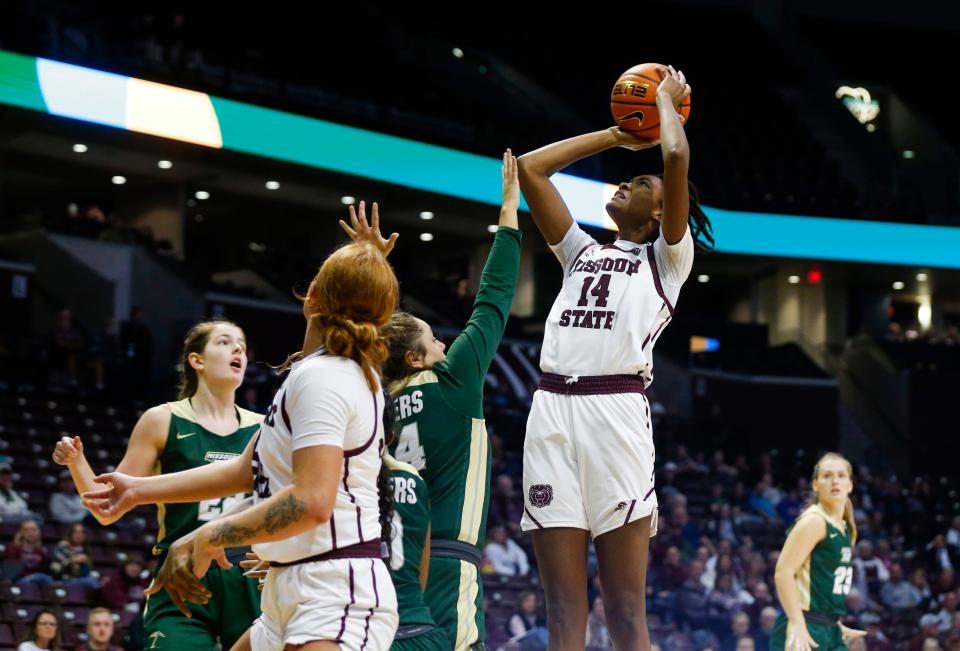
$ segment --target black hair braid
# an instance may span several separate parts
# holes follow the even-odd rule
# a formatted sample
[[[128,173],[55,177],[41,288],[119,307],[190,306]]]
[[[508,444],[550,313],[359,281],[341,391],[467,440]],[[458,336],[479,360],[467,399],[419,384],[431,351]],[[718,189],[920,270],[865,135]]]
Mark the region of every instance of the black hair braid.
[[[390,470],[385,463],[381,463],[381,467],[378,477],[377,483],[379,498],[379,507],[381,531],[382,556],[389,569],[392,555],[392,521],[394,513],[394,482]],[[381,457],[394,439],[395,428],[397,423],[394,403],[388,392],[384,389],[381,394],[385,400],[383,414],[384,439],[381,443]]]
[[[699,191],[695,185],[690,181],[688,181],[688,189],[690,202],[689,213],[689,224],[696,251],[707,253],[711,252],[715,248],[715,243],[712,225],[710,220],[701,207],[699,197]]]

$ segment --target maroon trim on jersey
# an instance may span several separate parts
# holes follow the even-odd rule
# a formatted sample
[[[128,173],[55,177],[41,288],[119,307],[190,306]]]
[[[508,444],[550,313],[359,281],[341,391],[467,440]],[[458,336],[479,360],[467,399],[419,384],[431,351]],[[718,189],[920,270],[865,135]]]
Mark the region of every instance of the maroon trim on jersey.
[[[343,483],[344,489],[347,493],[349,498],[356,508],[357,524],[359,542],[364,543],[361,524],[361,511],[359,505],[357,504],[355,496],[351,493],[347,482],[349,475],[349,459],[345,459],[344,464],[344,470]]]
[[[377,559],[381,558],[382,552],[381,541],[378,539],[348,546],[296,560],[287,562],[271,562],[272,567],[288,567],[308,563],[344,559],[359,559],[366,558]],[[353,601],[353,572],[351,563],[350,568],[351,602]]]
[[[375,607],[380,607],[378,588],[376,574],[376,562],[373,560],[371,560],[371,570],[373,577],[373,585],[375,597]]]
[[[572,395],[603,395],[629,393],[636,393],[645,394],[644,380],[641,376],[624,374],[593,376],[569,376],[550,373],[543,373],[538,386],[539,389],[553,393]]]
[[[622,248],[615,243],[610,243],[602,246],[603,249],[615,249],[625,253],[638,254],[640,250],[639,246],[630,249],[626,249]]]
[[[570,272],[568,272],[568,276],[573,271],[573,267],[585,251],[590,248],[597,245],[595,244],[588,244],[581,249],[573,259],[570,264]]]
[[[655,257],[654,246],[652,243],[647,246],[647,255],[656,289],[657,292],[668,308],[671,318],[674,313],[674,308],[666,296],[662,286]]]
[[[630,521],[630,516],[631,516],[634,509],[635,507],[636,501],[635,499],[631,501],[630,506],[625,518],[624,525],[628,524]]]
[[[526,514],[530,519],[538,528],[542,529],[544,528],[532,515],[526,507],[524,507],[524,511]]]
[[[355,602],[354,591],[353,570],[351,562],[349,565],[349,576],[350,602],[344,607],[344,613],[341,620],[341,626],[335,641],[339,643],[342,641],[350,606]]]
[[[654,333],[651,340],[655,343],[656,340],[663,329],[670,321],[672,319],[672,315],[665,319]]]
[[[377,417],[377,408],[378,404],[377,399],[377,395],[373,393],[374,409],[374,427],[370,438],[362,446],[349,450],[344,450],[344,457],[347,458],[355,456],[365,451],[372,443],[376,437],[378,430],[380,418]]]
[[[332,549],[337,550],[337,541],[335,521],[335,515],[333,512],[329,521],[331,534]]]
[[[284,391],[281,401],[281,413],[283,421],[288,431],[292,437],[293,432],[288,413],[286,407],[286,391]]]
[[[370,608],[368,614],[365,619],[365,624],[364,637],[361,645],[359,651],[364,651],[368,640],[369,634],[369,622],[374,612],[374,608]]]
[[[646,501],[649,497],[654,491],[655,487],[651,487],[651,488],[643,498],[643,501]]]

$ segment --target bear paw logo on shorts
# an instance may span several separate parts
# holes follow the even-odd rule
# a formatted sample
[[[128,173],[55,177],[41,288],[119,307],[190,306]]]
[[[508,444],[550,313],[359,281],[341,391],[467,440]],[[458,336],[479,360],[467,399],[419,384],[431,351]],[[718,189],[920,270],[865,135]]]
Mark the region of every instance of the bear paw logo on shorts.
[[[553,490],[551,485],[547,484],[540,484],[536,485],[531,485],[529,491],[529,501],[532,506],[540,508],[545,507],[551,503],[553,499]]]

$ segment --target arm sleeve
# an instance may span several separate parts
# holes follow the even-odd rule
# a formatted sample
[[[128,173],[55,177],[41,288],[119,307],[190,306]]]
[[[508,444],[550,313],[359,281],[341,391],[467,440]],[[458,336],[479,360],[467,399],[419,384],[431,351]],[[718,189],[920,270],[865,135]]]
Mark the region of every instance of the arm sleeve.
[[[521,233],[517,229],[500,226],[481,276],[479,288],[472,313],[464,330],[450,346],[445,359],[435,369],[443,379],[441,385],[446,401],[457,411],[465,415],[482,418],[482,393],[484,380],[502,338],[515,292],[519,268]]]
[[[569,272],[569,268],[586,248],[597,244],[596,240],[585,232],[575,221],[570,227],[560,242],[555,245],[551,245],[550,248],[558,259],[565,273]]]
[[[694,258],[694,245],[692,235],[688,225],[680,241],[672,245],[668,244],[663,237],[662,232],[654,242],[654,251],[661,279],[664,283],[678,286],[683,284],[687,279],[691,271]]]
[[[343,448],[347,426],[354,417],[355,402],[352,389],[356,383],[341,370],[314,364],[302,369],[293,380],[289,389],[287,406],[291,424],[293,450],[322,445],[330,445]]]

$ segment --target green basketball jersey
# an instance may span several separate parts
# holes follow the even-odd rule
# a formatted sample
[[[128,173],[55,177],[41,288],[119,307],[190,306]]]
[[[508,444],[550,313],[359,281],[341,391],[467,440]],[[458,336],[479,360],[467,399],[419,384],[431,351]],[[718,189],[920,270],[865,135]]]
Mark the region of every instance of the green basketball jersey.
[[[839,617],[845,615],[846,611],[845,601],[851,587],[853,575],[852,558],[852,543],[850,534],[835,527],[821,506],[813,505],[799,517],[822,517],[826,523],[826,535],[814,548],[795,578],[801,599],[802,609]]]
[[[207,430],[199,424],[189,398],[176,402],[168,403],[171,411],[171,422],[165,446],[157,461],[154,474],[166,474],[190,469],[209,463],[227,460],[240,455],[259,428],[259,415],[237,407],[239,427],[234,433],[224,436],[218,435]],[[154,555],[160,555],[175,541],[204,523],[215,518],[244,498],[243,494],[194,503],[158,504],[159,533]]]
[[[425,602],[420,580],[421,564],[430,524],[430,509],[427,485],[413,467],[386,456],[384,462],[390,470],[393,482],[395,503],[392,524],[391,560],[390,565],[392,580],[396,591],[400,626],[435,623]]]
[[[521,233],[513,228],[500,227],[482,274],[473,312],[464,330],[449,347],[445,359],[430,369],[405,378],[389,387],[401,428],[397,441],[390,448],[396,460],[411,464],[426,481],[430,496],[432,539],[461,541],[479,547],[484,543],[491,457],[482,406],[484,379],[501,340],[514,295],[519,267]]]

